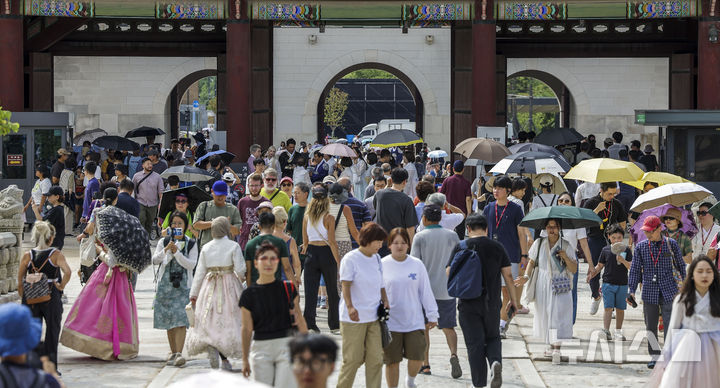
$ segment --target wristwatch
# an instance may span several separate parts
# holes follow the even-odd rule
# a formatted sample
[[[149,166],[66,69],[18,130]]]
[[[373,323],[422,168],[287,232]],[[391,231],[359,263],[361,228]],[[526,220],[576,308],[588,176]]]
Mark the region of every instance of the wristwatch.
[[[528,258],[530,257],[526,254],[522,254],[521,257],[521,258],[526,257],[524,258]]]

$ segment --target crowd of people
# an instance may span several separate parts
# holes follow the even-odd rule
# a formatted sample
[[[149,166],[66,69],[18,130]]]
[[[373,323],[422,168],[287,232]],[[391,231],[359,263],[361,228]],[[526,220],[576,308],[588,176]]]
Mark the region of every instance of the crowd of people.
[[[139,150],[130,154],[113,150],[94,151],[88,142],[76,156],[62,148],[53,167],[37,166],[37,181],[27,206],[37,217],[32,231],[33,249],[23,256],[17,281],[33,293],[22,297],[33,315],[46,323],[45,338],[38,353],[57,365],[58,343],[104,360],[130,359],[138,355],[137,312],[134,295],[138,271],[120,264],[97,231],[97,213],[114,206],[137,219],[154,245],[152,257],[155,285],[153,328],[166,332],[169,345],[168,366],[184,367],[187,357],[206,353],[211,368],[233,369],[230,359],[242,359],[242,375],[278,387],[321,386],[333,370],[337,351],[332,340],[303,335],[324,330],[342,339],[338,387],[352,387],[359,367],[364,365],[366,386],[380,387],[384,368],[388,387],[398,387],[402,359],[408,359],[405,386],[415,388],[417,374],[431,374],[429,332],[438,327],[446,338],[452,379],[463,376],[458,349],[458,321],[465,341],[473,387],[502,385],[502,344],[514,315],[534,313],[533,335],[548,344],[545,354],[556,364],[562,362],[561,342],[572,339],[578,304],[578,269],[583,258],[588,264],[591,316],[604,306],[602,329],[606,339],[625,340],[622,329],[625,310],[641,284],[646,329],[656,337],[649,341],[650,369],[658,363],[657,331],[659,318],[664,321],[665,343],[682,353],[683,335],[670,337],[670,329],[689,328],[703,334],[702,351],[720,361],[720,279],[717,272],[718,226],[709,211],[715,200],[704,201],[694,210],[700,230],[688,235],[679,209],[670,208],[661,216],[649,215],[637,223],[645,238],[627,238],[627,230],[643,216],[628,209],[640,191],[621,182],[583,183],[542,174],[533,179],[519,175],[492,175],[488,166],[472,181],[463,161],[429,157],[427,144],[376,150],[350,143],[355,156],[336,157],[321,151],[321,146],[288,139],[276,147],[250,146],[247,176],[240,176],[218,155],[202,158],[203,149],[174,139],[165,151],[150,136]],[[633,162],[646,171],[659,170],[652,146],[633,141],[627,146],[618,131],[599,148],[592,134],[576,145],[568,159],[571,165],[590,158],[608,157]],[[567,229],[558,218],[547,218],[540,229],[521,226],[525,214],[548,205],[589,208],[603,220],[597,227]],[[64,237],[75,234],[81,245],[80,279],[85,285],[63,327],[63,290],[73,274],[63,254]],[[665,358],[652,376],[666,385],[691,372],[708,382],[712,372],[707,362],[682,367]],[[470,269],[474,259],[482,262],[482,293],[468,298],[472,283],[448,290],[456,268]],[[205,181],[182,181],[177,175],[161,176],[171,166],[196,166],[207,172]],[[40,302],[29,276],[39,274],[52,287]],[[178,189],[196,185],[213,198],[193,204],[193,195]],[[327,308],[327,329],[317,324],[317,309]],[[173,208],[159,213],[164,197],[172,195]],[[533,137],[522,131],[516,141],[529,142]],[[0,340],[0,356],[26,354],[7,352]],[[7,311],[17,320],[25,313]],[[616,321],[615,332],[609,332],[613,315]],[[649,181],[643,192],[659,186]]]

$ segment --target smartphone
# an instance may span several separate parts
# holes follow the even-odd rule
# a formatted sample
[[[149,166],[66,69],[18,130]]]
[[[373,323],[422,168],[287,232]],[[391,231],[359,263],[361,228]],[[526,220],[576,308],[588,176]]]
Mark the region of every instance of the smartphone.
[[[513,318],[516,312],[516,309],[514,305],[512,305],[509,307],[508,314],[508,318],[511,319]]]
[[[628,295],[626,299],[627,303],[634,308],[638,307],[637,306],[637,303],[633,295]]]
[[[172,228],[172,236],[182,236],[183,234],[183,229],[181,228]]]

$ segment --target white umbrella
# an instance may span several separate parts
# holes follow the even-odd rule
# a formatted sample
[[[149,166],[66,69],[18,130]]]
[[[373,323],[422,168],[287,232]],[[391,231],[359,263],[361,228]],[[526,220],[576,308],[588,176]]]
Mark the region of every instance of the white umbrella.
[[[489,172],[493,173],[501,174],[514,173],[522,174],[563,173],[571,168],[563,158],[548,153],[528,151],[515,154],[509,155],[498,162]]]
[[[677,183],[663,185],[639,196],[635,201],[631,207],[632,211],[638,212],[660,206],[666,203],[679,207],[687,205],[703,199],[712,194],[709,190],[695,183],[689,182]]]
[[[428,153],[427,157],[433,159],[443,158],[448,157],[448,155],[446,151],[442,150],[435,150]]]

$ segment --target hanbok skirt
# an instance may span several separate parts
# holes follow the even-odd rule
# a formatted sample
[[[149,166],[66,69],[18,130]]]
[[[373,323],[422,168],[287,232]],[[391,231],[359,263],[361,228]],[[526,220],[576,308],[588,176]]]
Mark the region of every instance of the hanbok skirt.
[[[676,388],[716,387],[720,385],[720,331],[699,333],[689,330],[674,330],[671,338],[672,344],[666,344],[662,352],[662,356],[655,367],[646,387]]]
[[[190,356],[198,355],[207,351],[209,345],[227,357],[240,358],[242,354],[241,312],[239,302],[243,287],[231,266],[214,270],[210,267],[204,279],[196,302],[194,326],[189,329],[186,344],[186,348]]]
[[[93,273],[72,307],[62,330],[60,341],[64,346],[103,360],[125,360],[137,357],[139,347],[138,324],[136,304],[129,280],[128,272],[117,267],[113,268],[109,283],[105,284],[104,280],[109,268],[103,261]]]

